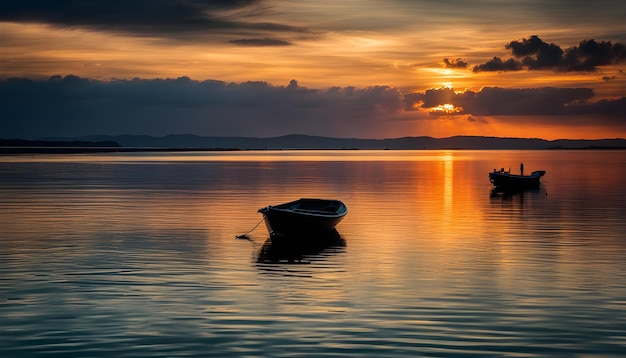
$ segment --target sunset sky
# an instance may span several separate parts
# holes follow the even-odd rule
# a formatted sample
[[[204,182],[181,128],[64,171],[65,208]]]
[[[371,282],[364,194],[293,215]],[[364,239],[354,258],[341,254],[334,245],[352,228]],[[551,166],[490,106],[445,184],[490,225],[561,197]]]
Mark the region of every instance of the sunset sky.
[[[624,0],[580,1],[576,0],[474,1],[448,0],[279,1],[269,0],[163,0],[85,1],[4,0],[0,5],[0,138],[69,137],[102,134],[194,134],[208,136],[247,136],[266,137],[294,134],[365,138],[471,135],[557,139],[626,137],[626,7]]]

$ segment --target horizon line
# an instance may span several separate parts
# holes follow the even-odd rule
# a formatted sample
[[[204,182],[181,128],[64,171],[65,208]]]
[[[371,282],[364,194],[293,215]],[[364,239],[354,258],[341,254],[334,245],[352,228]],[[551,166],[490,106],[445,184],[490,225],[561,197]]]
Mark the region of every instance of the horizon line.
[[[624,137],[583,138],[565,138],[549,139],[537,137],[518,137],[504,136],[482,135],[456,135],[444,137],[436,137],[425,135],[406,136],[398,137],[374,138],[348,137],[336,137],[324,135],[314,135],[297,133],[263,137],[259,136],[231,135],[204,135],[188,133],[172,133],[164,135],[138,134],[94,134],[71,136],[60,136],[40,137],[32,139],[22,138],[0,138],[6,140],[49,140],[45,138],[62,138],[70,140],[78,138],[97,137],[115,137],[130,136],[158,138],[191,136],[201,138],[239,138],[262,139],[272,139],[288,137],[295,137],[299,136],[303,137],[335,139],[356,140],[391,140],[417,138],[443,139],[462,138],[476,138],[499,139],[541,140],[550,142],[567,140],[574,141],[590,141],[613,140],[626,140]]]

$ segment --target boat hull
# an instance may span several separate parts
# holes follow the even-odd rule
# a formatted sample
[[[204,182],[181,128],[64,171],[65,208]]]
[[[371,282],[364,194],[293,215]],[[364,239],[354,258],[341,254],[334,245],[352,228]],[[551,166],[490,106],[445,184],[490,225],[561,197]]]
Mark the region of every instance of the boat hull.
[[[332,231],[343,219],[347,213],[347,208],[341,201],[337,200],[313,199],[300,199],[295,201],[274,206],[267,206],[258,210],[263,214],[266,227],[271,236],[313,236]]]
[[[529,189],[538,188],[540,185],[540,179],[545,173],[545,171],[536,171],[527,176],[510,174],[509,172],[495,171],[490,173],[489,174],[489,178],[492,184],[497,187],[509,188],[518,189]]]

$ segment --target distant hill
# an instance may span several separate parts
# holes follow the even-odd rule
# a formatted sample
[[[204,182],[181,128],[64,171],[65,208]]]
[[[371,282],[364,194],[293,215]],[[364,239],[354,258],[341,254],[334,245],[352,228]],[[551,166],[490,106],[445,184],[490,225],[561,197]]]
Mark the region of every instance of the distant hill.
[[[111,140],[94,141],[80,140],[36,140],[14,139],[0,139],[0,154],[24,154],[47,153],[78,153],[101,152],[110,152],[121,148],[120,144]]]
[[[206,149],[337,149],[441,149],[592,149],[613,148],[626,149],[626,139],[574,140],[565,139],[555,140],[548,140],[533,138],[511,138],[472,136],[456,136],[447,138],[417,137],[408,137],[388,139],[371,139],[341,138],[301,135],[290,135],[268,138],[244,137],[224,137],[188,135],[169,135],[161,137],[156,137],[144,135],[129,135],[109,136],[103,135],[72,138],[41,138],[46,141],[69,141],[99,143],[115,143],[125,147],[130,147],[186,149],[193,148]]]
[[[25,147],[121,147],[121,145],[115,141],[111,140],[104,140],[94,141],[73,139],[43,140],[8,139],[0,139],[0,146]]]

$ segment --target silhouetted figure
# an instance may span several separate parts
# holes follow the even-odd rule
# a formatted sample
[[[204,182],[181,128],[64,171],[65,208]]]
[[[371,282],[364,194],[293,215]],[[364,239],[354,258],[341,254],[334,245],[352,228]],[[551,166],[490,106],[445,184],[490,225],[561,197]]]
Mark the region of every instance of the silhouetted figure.
[[[523,175],[524,170],[524,165],[522,162],[520,165],[520,172],[523,177],[524,173]]]

